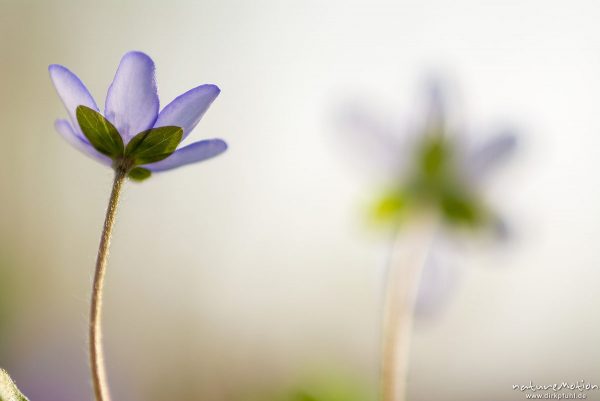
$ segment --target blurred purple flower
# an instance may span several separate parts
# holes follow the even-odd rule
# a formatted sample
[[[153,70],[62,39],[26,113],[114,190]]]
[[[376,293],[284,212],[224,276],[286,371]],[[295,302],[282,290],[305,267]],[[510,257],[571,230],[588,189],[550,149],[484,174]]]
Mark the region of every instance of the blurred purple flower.
[[[415,213],[425,210],[439,213],[448,226],[469,226],[473,227],[490,226],[496,228],[498,233],[502,233],[505,227],[481,199],[481,187],[489,173],[512,153],[516,146],[516,137],[511,130],[503,129],[481,142],[472,135],[465,135],[466,130],[447,116],[448,106],[439,82],[433,81],[428,84],[423,116],[414,123],[404,123],[404,127],[400,128],[390,121],[379,120],[362,107],[347,108],[343,118],[344,132],[353,134],[357,149],[366,156],[370,166],[377,168],[377,175],[382,181],[386,181],[388,189],[376,206],[377,217],[395,224],[401,224]]]
[[[124,54],[106,97],[104,115],[116,128],[126,144],[137,134],[148,129],[169,126],[175,126],[183,128],[183,140],[187,137],[198,123],[211,104],[221,92],[217,85],[207,84],[196,87],[179,96],[159,112],[159,101],[155,76],[155,67],[151,57],[141,52],[133,51]],[[65,67],[54,64],[49,66],[50,77],[67,111],[70,121],[61,118],[55,122],[55,128],[69,143],[82,152],[108,166],[112,165],[112,160],[95,149],[82,132],[77,120],[76,113],[77,106],[86,106],[99,112],[99,108],[91,95],[79,78]],[[227,148],[227,144],[222,139],[209,139],[199,141],[179,148],[164,160],[141,166],[153,172],[159,172],[202,161],[223,153]]]
[[[420,315],[433,313],[455,286],[459,271],[455,267],[454,258],[460,242],[444,228],[489,228],[500,238],[506,238],[506,226],[498,216],[491,211],[483,200],[482,187],[486,177],[515,150],[517,142],[515,134],[510,129],[502,129],[482,141],[474,135],[464,135],[467,131],[449,110],[451,105],[447,100],[439,80],[431,80],[427,83],[424,106],[415,122],[405,118],[400,125],[392,119],[374,117],[376,113],[367,111],[367,105],[348,107],[342,116],[343,133],[350,135],[355,148],[366,162],[366,167],[375,170],[376,178],[386,183],[388,189],[375,205],[375,218],[390,224],[396,229],[402,228],[413,216],[424,213],[433,213],[441,217],[437,220],[445,224],[433,228],[433,240],[424,259],[425,265],[419,285],[416,309]]]

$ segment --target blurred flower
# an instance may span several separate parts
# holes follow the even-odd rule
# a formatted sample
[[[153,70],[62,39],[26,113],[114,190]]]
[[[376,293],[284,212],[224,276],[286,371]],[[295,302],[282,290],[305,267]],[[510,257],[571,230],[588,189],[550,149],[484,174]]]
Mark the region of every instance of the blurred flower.
[[[456,246],[448,246],[451,238],[446,229],[486,229],[501,238],[506,237],[506,226],[485,200],[482,187],[488,174],[516,149],[516,137],[510,129],[500,130],[483,141],[475,135],[466,135],[466,129],[449,112],[450,107],[439,79],[426,82],[425,105],[416,122],[405,119],[401,128],[395,121],[375,117],[373,112],[368,112],[366,106],[348,108],[343,117],[344,132],[352,135],[360,151],[367,156],[368,167],[374,167],[379,178],[387,187],[377,199],[371,209],[375,222],[387,224],[395,229],[401,229],[424,214],[435,215],[442,225],[435,230],[434,237],[425,260],[426,267],[419,285],[419,294],[416,308],[419,313],[434,311],[440,299],[445,298],[456,281],[450,256]]]
[[[490,170],[514,150],[517,139],[512,132],[504,131],[490,137],[482,144],[475,144],[473,140],[465,136],[459,127],[453,125],[446,115],[446,106],[439,83],[431,82],[428,89],[428,103],[424,120],[417,124],[416,128],[395,131],[387,125],[374,121],[362,111],[356,110],[349,115],[349,126],[363,135],[371,135],[370,140],[379,142],[374,159],[386,163],[384,177],[390,181],[387,189],[375,204],[374,213],[376,220],[400,226],[416,214],[423,212],[436,213],[448,227],[497,227],[498,219],[483,199],[480,186]]]
[[[161,127],[178,127],[182,130],[171,152],[167,157],[161,160],[140,165],[144,169],[154,172],[158,172],[205,160],[224,152],[228,145],[221,139],[202,140],[175,150],[179,143],[189,135],[220,92],[217,86],[209,84],[199,86],[184,93],[171,102],[159,112],[159,101],[155,76],[155,67],[151,58],[143,53],[134,51],[124,54],[113,81],[108,90],[104,111],[104,121],[93,98],[79,78],[66,68],[56,64],[49,67],[50,76],[55,87],[67,110],[70,120],[58,119],[55,124],[56,130],[72,145],[79,150],[106,165],[111,166],[115,162],[115,158],[91,141],[88,133],[82,130],[79,112],[86,112],[111,129],[115,129],[122,139],[122,144],[127,145],[137,134]]]
[[[464,131],[447,116],[448,105],[443,97],[440,84],[435,81],[429,83],[424,117],[412,129],[396,130],[390,124],[378,122],[359,110],[352,113],[346,120],[346,127],[359,134],[362,143],[368,143],[373,153],[371,158],[384,167],[382,176],[389,180],[388,188],[375,204],[373,215],[377,221],[393,226],[395,236],[387,266],[382,310],[381,399],[385,401],[405,401],[407,397],[410,348],[414,314],[425,311],[429,312],[448,294],[454,280],[447,268],[439,269],[438,259],[434,252],[445,237],[450,238],[455,236],[442,236],[440,228],[466,228],[470,230],[503,226],[483,198],[480,184],[488,169],[514,150],[516,141],[513,133],[505,132],[497,134],[482,145],[474,146],[463,135]],[[410,222],[414,224],[400,232]]]

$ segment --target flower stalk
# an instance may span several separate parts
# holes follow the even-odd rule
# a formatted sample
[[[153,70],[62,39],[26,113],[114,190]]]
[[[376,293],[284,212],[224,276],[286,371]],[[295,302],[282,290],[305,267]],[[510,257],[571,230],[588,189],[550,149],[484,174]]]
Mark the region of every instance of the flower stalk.
[[[121,167],[115,168],[115,175],[109,202],[107,209],[102,233],[96,262],[93,286],[92,290],[90,316],[89,333],[89,349],[93,384],[96,401],[110,401],[110,395],[107,381],[102,340],[102,322],[103,290],[104,282],[112,232],[114,226],[121,190],[127,175],[127,170]]]
[[[416,302],[421,277],[432,238],[432,231],[436,224],[427,219],[417,224],[413,231],[408,230],[395,233],[385,279],[385,289],[383,309],[381,349],[381,401],[407,401],[408,376],[411,340],[413,328]]]
[[[216,85],[208,84],[198,86],[177,97],[160,111],[154,63],[148,55],[138,51],[130,51],[123,56],[112,83],[109,87],[103,114],[94,99],[80,79],[64,66],[54,64],[49,66],[50,77],[68,113],[70,120],[58,119],[55,124],[57,131],[74,147],[115,171],[114,181],[105,219],[96,262],[91,299],[89,330],[89,348],[93,386],[96,401],[111,401],[107,382],[102,341],[102,317],[103,289],[111,238],[121,191],[126,178],[139,182],[146,180],[155,172],[162,172],[215,157],[227,150],[227,143],[219,138],[197,141],[180,148],[181,141],[190,134],[221,91]]]

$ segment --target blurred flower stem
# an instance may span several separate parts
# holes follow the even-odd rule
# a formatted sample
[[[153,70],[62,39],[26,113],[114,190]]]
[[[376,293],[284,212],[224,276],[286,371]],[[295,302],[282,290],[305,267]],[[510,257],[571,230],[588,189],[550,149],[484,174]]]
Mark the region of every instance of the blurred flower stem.
[[[427,82],[425,94],[426,101],[417,124],[411,123],[408,129],[399,129],[388,123],[378,121],[363,111],[355,110],[347,115],[347,126],[362,137],[365,151],[376,150],[375,160],[382,168],[379,175],[389,181],[388,188],[374,205],[372,213],[376,222],[384,223],[394,229],[394,241],[389,257],[383,298],[381,352],[381,401],[406,401],[410,343],[417,301],[422,301],[421,280],[423,269],[431,270],[433,242],[443,234],[442,227],[479,235],[486,229],[501,235],[505,232],[504,225],[484,199],[481,182],[490,168],[512,152],[516,144],[516,138],[511,130],[503,129],[486,142],[465,141],[462,136],[466,130],[464,124],[448,115],[449,102],[443,90],[442,80],[434,79]]]
[[[102,315],[103,289],[111,238],[116,216],[121,190],[127,174],[127,169],[116,168],[114,181],[107,209],[102,233],[96,262],[91,302],[89,334],[89,347],[92,375],[95,397],[97,401],[109,401],[110,397],[104,361],[104,353],[102,343],[102,324],[101,319]]]
[[[381,373],[381,389],[382,401],[406,401],[411,339],[415,312],[415,307],[421,276],[436,226],[435,218],[431,217],[424,217],[407,229],[397,230],[394,235],[385,278],[385,290],[383,303]]]

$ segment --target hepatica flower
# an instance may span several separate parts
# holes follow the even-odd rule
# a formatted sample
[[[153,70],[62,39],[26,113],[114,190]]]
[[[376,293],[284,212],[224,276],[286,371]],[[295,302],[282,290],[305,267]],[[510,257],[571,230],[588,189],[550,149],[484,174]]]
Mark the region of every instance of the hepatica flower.
[[[392,124],[382,123],[361,110],[354,110],[346,115],[345,126],[354,133],[366,149],[373,150],[370,160],[379,167],[381,181],[387,181],[387,188],[374,204],[373,213],[376,220],[392,226],[396,233],[387,273],[382,330],[382,397],[384,401],[404,401],[406,396],[406,381],[412,321],[416,306],[426,304],[423,295],[440,298],[432,289],[443,290],[446,283],[424,282],[435,277],[435,270],[441,271],[440,258],[432,252],[432,243],[440,244],[440,231],[448,236],[456,231],[476,233],[483,230],[502,231],[503,224],[485,200],[482,191],[482,183],[492,168],[513,151],[516,144],[515,136],[509,131],[502,131],[483,142],[464,135],[464,131],[448,114],[449,105],[438,82],[429,82],[424,116],[408,129],[398,130]],[[448,275],[440,274],[447,279]]]
[[[50,65],[49,70],[51,79],[68,112],[69,120],[57,120],[55,126],[59,133],[76,148],[101,163],[114,169],[115,176],[107,210],[96,263],[91,301],[89,335],[90,355],[95,396],[97,401],[110,401],[110,396],[105,373],[101,335],[102,292],[111,236],[121,189],[126,178],[141,181],[156,173],[212,158],[228,149],[226,143],[220,139],[202,140],[180,148],[180,144],[191,132],[220,92],[217,86],[209,84],[196,87],[178,97],[159,111],[159,106],[154,63],[146,54],[139,52],[129,52],[123,56],[113,81],[108,90],[103,114],[82,82],[64,66]]]
[[[125,170],[131,179],[140,180],[148,178],[152,172],[161,172],[192,163],[200,162],[220,154],[228,148],[222,139],[203,140],[178,148],[180,144],[191,132],[220,92],[217,86],[209,84],[196,87],[179,96],[160,111],[154,64],[150,57],[140,52],[128,52],[122,59],[113,81],[108,90],[103,114],[101,114],[96,102],[79,78],[66,68],[59,65],[50,65],[49,70],[51,79],[68,113],[69,120],[60,119],[56,121],[55,128],[69,143],[84,153],[100,162],[117,170]]]
[[[381,181],[387,181],[387,188],[373,205],[373,215],[378,222],[400,227],[409,223],[412,218],[425,213],[436,214],[447,228],[498,229],[499,218],[485,201],[482,192],[482,185],[493,168],[513,152],[516,144],[516,137],[510,130],[503,130],[481,141],[478,137],[466,135],[459,125],[449,121],[445,99],[438,83],[430,83],[424,115],[413,127],[402,130],[377,121],[362,110],[354,110],[349,116],[347,124],[357,135],[368,136],[375,154],[370,158],[379,168]]]

